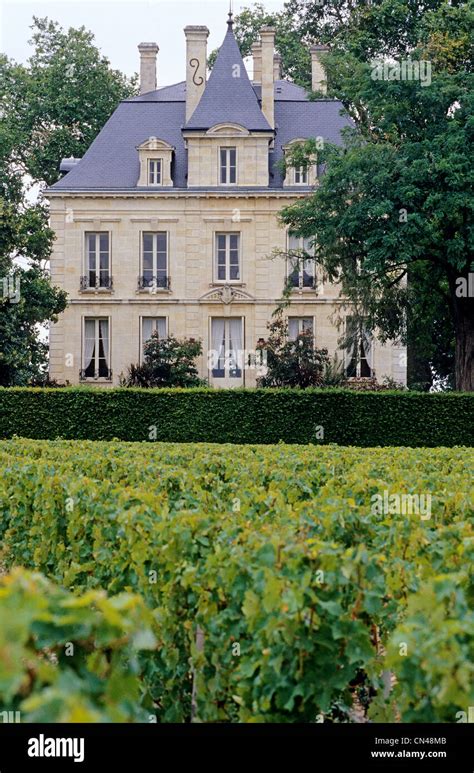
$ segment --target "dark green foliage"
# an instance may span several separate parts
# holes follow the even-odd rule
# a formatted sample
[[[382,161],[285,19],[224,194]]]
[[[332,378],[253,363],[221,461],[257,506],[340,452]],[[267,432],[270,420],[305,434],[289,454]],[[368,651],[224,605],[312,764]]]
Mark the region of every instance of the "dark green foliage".
[[[257,380],[260,387],[298,387],[304,389],[313,386],[322,386],[324,379],[323,375],[325,366],[329,365],[329,357],[326,349],[317,349],[314,344],[314,337],[311,332],[305,331],[298,335],[295,340],[288,340],[288,324],[282,313],[277,313],[269,326],[269,338],[257,348],[265,350],[267,357],[267,373]]]
[[[88,625],[90,633],[104,645],[111,612],[120,614],[116,633],[125,625],[136,648],[152,648],[138,655],[144,693],[152,697],[158,722],[188,722],[192,716],[191,695],[194,686],[195,718],[203,722],[315,722],[321,713],[326,721],[349,721],[355,690],[375,722],[452,722],[474,702],[473,659],[472,569],[474,554],[472,502],[465,482],[473,477],[473,449],[352,448],[304,446],[247,446],[58,441],[43,442],[18,438],[0,442],[0,532],[3,567],[25,564],[75,592],[67,601],[74,632],[62,629],[62,596],[49,586],[37,594],[3,596],[0,588],[0,642],[0,684],[25,667],[12,658],[12,630],[26,620],[25,599],[53,610],[55,626],[28,647],[27,658],[43,645],[57,649],[65,639],[76,643],[79,663]],[[101,682],[99,701],[114,722],[139,716],[135,679],[122,683],[131,648],[121,645],[113,652],[112,673]],[[374,510],[373,500],[389,494],[428,493],[432,498],[429,513]],[[149,626],[134,594],[139,594],[150,610],[156,649],[147,630],[134,637],[134,621]],[[385,701],[382,674],[389,668],[397,683]],[[89,672],[103,667],[94,650],[86,662]],[[74,709],[82,697],[90,703],[90,688],[72,693]],[[27,719],[47,722],[48,696],[42,691],[44,713]],[[60,675],[73,666],[70,657],[59,658]],[[133,691],[126,707],[120,699],[128,686]],[[399,643],[407,642],[409,650],[400,657]],[[120,704],[103,702],[111,692]],[[123,590],[130,605],[123,608]],[[90,612],[100,604],[100,616]],[[197,646],[198,629],[204,646]]]
[[[144,362],[138,365],[133,364],[129,367],[127,376],[123,381],[122,386],[155,387],[188,387],[199,386],[204,383],[198,376],[198,371],[195,365],[195,359],[202,354],[202,343],[194,339],[178,339],[172,336],[160,338],[157,332],[153,332],[151,339],[145,343],[144,352]]]
[[[316,443],[315,426],[324,427],[324,443],[365,446],[474,446],[474,395],[453,393],[375,392],[360,392],[342,389],[259,389],[213,390],[204,388],[186,389],[97,389],[90,387],[67,388],[58,390],[35,388],[0,388],[0,437],[10,437],[15,434],[31,438],[114,439],[142,441],[155,440],[183,442],[250,443]]]

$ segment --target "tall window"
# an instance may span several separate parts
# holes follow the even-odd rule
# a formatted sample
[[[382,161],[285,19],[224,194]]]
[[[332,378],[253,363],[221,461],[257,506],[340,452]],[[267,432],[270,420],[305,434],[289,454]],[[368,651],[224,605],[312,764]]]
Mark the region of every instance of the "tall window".
[[[110,366],[109,341],[109,320],[106,318],[86,318],[84,324],[83,355],[83,361],[82,378],[111,378]]]
[[[160,288],[165,289],[169,287],[168,266],[168,236],[167,232],[144,232],[142,238],[142,272],[140,286],[146,288]]]
[[[238,385],[238,380],[242,381],[243,337],[243,318],[212,318],[211,323],[212,377],[222,385]]]
[[[304,333],[309,333],[313,335],[314,326],[312,317],[288,317],[288,336],[289,340],[296,340],[298,336]]]
[[[218,233],[216,236],[216,266],[215,275],[217,281],[240,281],[240,234],[236,233]]]
[[[148,159],[148,185],[162,185],[162,159]]]
[[[220,147],[220,184],[236,184],[236,147]]]
[[[304,254],[313,255],[314,252],[309,239],[304,239],[289,232],[288,239],[288,250],[290,254],[289,260],[288,273],[290,284],[294,287],[306,287],[313,288],[315,285],[314,269],[315,271],[314,259],[310,257],[305,259]]]
[[[90,232],[86,234],[86,275],[83,282],[83,288],[111,288],[110,265],[110,240],[108,232]]]
[[[295,167],[294,172],[294,180],[296,185],[300,184],[303,185],[308,185],[308,167],[300,166],[299,167]]]
[[[346,338],[349,345],[345,352],[346,366],[346,373],[347,377],[371,377],[373,373],[371,365],[372,345],[372,336],[366,325],[362,322],[358,321],[352,316],[346,317]]]
[[[142,317],[142,328],[141,332],[142,352],[142,359],[144,354],[144,348],[147,341],[151,339],[153,333],[157,332],[159,338],[165,338],[167,334],[167,322],[166,317]]]

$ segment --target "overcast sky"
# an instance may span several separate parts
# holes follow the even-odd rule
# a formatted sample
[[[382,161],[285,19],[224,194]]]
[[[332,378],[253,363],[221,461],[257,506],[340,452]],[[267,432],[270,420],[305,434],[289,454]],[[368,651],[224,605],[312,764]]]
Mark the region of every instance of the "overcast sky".
[[[98,0],[94,2],[71,0],[57,0],[53,2],[36,2],[29,0],[0,0],[0,50],[18,62],[26,62],[31,53],[31,47],[27,44],[31,34],[30,26],[33,16],[47,17],[59,22],[63,28],[84,26],[94,33],[96,45],[110,61],[112,66],[130,76],[139,70],[137,44],[143,41],[156,41],[160,47],[158,62],[158,87],[185,80],[185,41],[183,29],[186,25],[195,24],[206,25],[209,29],[208,52],[219,46],[227,30],[226,23],[230,0]],[[270,10],[280,10],[283,6],[283,0],[265,0],[264,5]],[[254,3],[234,1],[234,13]]]

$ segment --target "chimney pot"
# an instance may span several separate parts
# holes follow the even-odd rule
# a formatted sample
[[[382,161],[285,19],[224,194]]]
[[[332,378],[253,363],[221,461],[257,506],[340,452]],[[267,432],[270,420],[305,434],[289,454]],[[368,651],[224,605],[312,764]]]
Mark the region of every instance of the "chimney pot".
[[[312,70],[312,91],[318,91],[325,95],[327,92],[327,84],[325,71],[321,61],[321,55],[329,51],[330,50],[329,46],[321,44],[314,44],[310,47]]]
[[[157,55],[160,47],[154,42],[143,42],[138,45],[138,49],[140,54],[140,95],[157,89],[157,78],[156,69]]]

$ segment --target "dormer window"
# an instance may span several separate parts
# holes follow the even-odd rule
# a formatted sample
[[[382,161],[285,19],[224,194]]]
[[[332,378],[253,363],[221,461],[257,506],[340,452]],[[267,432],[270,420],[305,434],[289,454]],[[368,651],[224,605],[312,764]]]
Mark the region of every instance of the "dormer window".
[[[162,161],[161,157],[156,159],[148,159],[148,185],[162,185]]]
[[[308,159],[307,163],[296,166],[292,165],[292,155],[297,146],[302,145],[307,141],[303,138],[297,138],[282,146],[282,148],[286,161],[286,174],[284,180],[284,187],[289,186],[314,186],[317,182],[317,160],[316,156]]]
[[[140,165],[140,171],[137,183],[137,187],[173,187],[173,182],[171,177],[172,161],[175,148],[164,140],[154,137],[150,137],[137,147]]]
[[[229,185],[236,184],[236,158],[237,152],[236,147],[225,146],[220,148],[220,184],[225,185]]]

